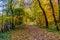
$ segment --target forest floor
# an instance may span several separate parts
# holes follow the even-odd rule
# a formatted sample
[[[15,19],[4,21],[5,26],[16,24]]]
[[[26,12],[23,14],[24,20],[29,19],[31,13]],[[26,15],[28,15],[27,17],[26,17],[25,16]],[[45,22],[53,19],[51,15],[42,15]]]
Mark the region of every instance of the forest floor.
[[[13,30],[10,35],[11,35],[11,40],[60,40],[60,35],[59,34],[54,32],[50,32],[45,29],[37,27],[37,26],[36,26],[29,25],[25,26],[25,28],[20,30],[21,29],[15,30]]]

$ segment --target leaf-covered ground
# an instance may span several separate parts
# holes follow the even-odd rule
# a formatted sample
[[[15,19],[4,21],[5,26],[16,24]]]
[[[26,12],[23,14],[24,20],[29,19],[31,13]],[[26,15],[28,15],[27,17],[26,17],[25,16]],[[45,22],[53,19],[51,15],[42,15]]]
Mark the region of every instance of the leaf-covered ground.
[[[25,26],[25,28],[21,30],[20,29],[16,30],[13,30],[11,33],[11,40],[60,40],[60,35],[57,33],[53,32],[49,32],[45,29],[39,28],[35,26],[27,25],[29,26]]]

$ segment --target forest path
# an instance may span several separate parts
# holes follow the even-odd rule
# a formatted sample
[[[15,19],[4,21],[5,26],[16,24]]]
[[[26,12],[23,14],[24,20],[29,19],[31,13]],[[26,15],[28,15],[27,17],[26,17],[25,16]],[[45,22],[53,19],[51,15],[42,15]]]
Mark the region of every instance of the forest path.
[[[28,26],[24,26],[27,28],[21,30],[17,29],[19,30],[13,30],[11,33],[11,40],[60,40],[60,35],[56,33],[52,32],[49,32],[45,29],[39,28],[35,26],[30,25],[26,25]]]

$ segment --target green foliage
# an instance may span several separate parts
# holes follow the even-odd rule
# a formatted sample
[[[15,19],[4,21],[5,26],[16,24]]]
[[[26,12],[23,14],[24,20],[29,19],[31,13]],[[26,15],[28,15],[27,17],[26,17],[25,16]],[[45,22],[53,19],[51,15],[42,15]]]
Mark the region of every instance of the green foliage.
[[[15,15],[20,15],[18,14],[23,15],[22,11],[23,13],[24,11],[23,12],[23,8],[15,8],[17,9],[13,9],[13,11]]]
[[[0,37],[1,39],[8,38],[9,34],[10,34],[11,30],[3,33],[0,33]]]

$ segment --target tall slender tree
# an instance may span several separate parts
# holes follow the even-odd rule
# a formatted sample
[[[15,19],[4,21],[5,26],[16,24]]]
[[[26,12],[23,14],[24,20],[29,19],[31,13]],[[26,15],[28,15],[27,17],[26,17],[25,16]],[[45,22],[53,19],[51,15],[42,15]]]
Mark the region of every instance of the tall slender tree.
[[[50,1],[50,4],[52,9],[52,13],[54,20],[57,30],[59,30],[58,27],[56,18],[54,13],[54,9],[53,5],[52,0],[48,0]]]
[[[41,5],[40,0],[37,0],[37,1],[39,5],[39,6],[43,12],[45,18],[46,24],[46,28],[48,28],[48,22],[47,17],[45,11]]]
[[[57,22],[60,22],[60,0],[58,0],[58,4],[59,12],[59,21]]]
[[[12,4],[13,0],[10,0],[10,10],[13,17],[13,11]]]
[[[14,20],[13,22],[14,18],[13,20],[14,15],[13,8],[12,9],[13,4],[12,6],[13,0],[9,0],[9,1],[10,6],[9,4],[10,8],[9,7],[12,17],[11,23],[12,27],[12,30],[15,26],[14,25]]]

